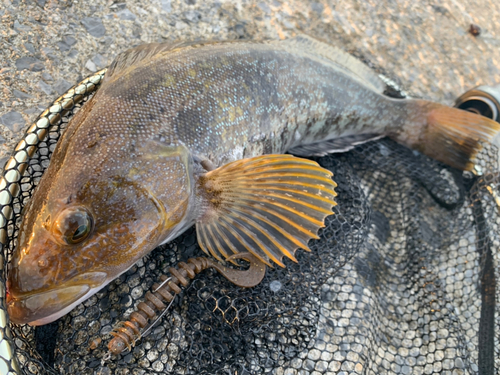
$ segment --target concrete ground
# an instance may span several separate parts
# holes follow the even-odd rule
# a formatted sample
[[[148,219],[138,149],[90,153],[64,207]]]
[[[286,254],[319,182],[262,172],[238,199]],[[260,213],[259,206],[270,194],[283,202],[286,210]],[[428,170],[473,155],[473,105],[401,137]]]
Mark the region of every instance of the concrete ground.
[[[337,1],[283,0],[263,1],[240,0],[230,1],[175,0],[125,1],[101,0],[93,1],[61,0],[0,0],[0,161],[2,165],[23,131],[49,103],[79,80],[100,68],[107,66],[119,52],[141,43],[199,39],[284,38],[300,32],[305,32],[340,46],[375,65],[414,95],[449,104],[465,90],[479,84],[489,84],[500,81],[500,3],[492,0],[444,0],[438,5],[432,2],[408,0],[345,0]],[[469,31],[472,24],[480,31],[476,37]]]
[[[285,38],[302,31],[342,47],[360,57],[391,78],[413,95],[449,104],[459,95],[474,85],[500,83],[500,2],[491,0],[444,0],[440,2],[405,0],[347,0],[331,1],[289,0],[258,1],[150,0],[117,2],[102,0],[93,1],[63,0],[0,0],[0,166],[4,163],[25,129],[47,105],[74,84],[93,72],[108,65],[118,53],[141,43],[200,39]]]

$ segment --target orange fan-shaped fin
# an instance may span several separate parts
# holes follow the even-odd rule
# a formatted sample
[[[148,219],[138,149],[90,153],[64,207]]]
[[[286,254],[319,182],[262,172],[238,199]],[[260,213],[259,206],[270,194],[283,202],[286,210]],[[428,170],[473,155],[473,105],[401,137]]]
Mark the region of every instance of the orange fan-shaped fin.
[[[249,252],[270,266],[271,260],[283,267],[281,259],[286,256],[295,261],[294,253],[297,248],[309,250],[307,244],[310,238],[318,238],[317,233],[319,228],[324,226],[324,219],[333,213],[331,208],[336,204],[334,200],[336,183],[331,180],[332,173],[313,161],[288,155],[266,155],[257,157],[235,161],[209,172],[199,179],[199,192],[203,199],[204,209],[196,224],[199,244],[206,253],[210,253],[217,259],[228,258],[235,254]]]

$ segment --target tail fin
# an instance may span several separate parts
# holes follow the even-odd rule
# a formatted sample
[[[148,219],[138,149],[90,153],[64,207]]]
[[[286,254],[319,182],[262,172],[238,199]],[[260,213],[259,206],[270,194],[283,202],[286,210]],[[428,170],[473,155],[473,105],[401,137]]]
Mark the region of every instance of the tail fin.
[[[459,109],[434,104],[429,111],[422,112],[422,107],[420,107],[420,116],[426,116],[426,121],[423,125],[421,133],[412,137],[407,134],[415,131],[408,131],[403,142],[412,148],[417,150],[428,156],[460,170],[473,170],[475,157],[485,144],[489,144],[500,132],[500,123],[479,115]],[[396,140],[402,141],[401,136],[395,136]],[[414,101],[421,105],[426,102]]]

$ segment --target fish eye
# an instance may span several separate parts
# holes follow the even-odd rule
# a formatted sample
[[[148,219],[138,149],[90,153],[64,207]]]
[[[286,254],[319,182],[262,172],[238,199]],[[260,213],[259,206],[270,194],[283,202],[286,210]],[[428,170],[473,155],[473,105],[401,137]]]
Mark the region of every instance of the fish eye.
[[[93,221],[92,217],[88,211],[81,207],[71,207],[63,210],[58,216],[53,225],[53,231],[54,235],[67,244],[76,244],[85,240],[91,232],[93,228]]]

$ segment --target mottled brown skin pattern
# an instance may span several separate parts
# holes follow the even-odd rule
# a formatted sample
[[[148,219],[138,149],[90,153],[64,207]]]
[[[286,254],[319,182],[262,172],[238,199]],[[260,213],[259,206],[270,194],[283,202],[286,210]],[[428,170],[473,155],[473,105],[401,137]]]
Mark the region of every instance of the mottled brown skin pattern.
[[[217,167],[235,160],[271,153],[282,153],[294,146],[350,134],[389,133],[412,113],[405,110],[407,102],[388,99],[339,70],[327,59],[299,45],[282,42],[238,42],[188,46],[170,49],[158,44],[142,47],[123,56],[109,69],[102,86],[94,97],[72,120],[58,147],[26,213],[20,233],[18,250],[11,263],[8,281],[10,315],[15,322],[47,323],[61,315],[52,316],[51,320],[38,320],[58,311],[36,297],[54,289],[53,304],[67,306],[75,301],[56,293],[58,289],[77,285],[85,295],[85,284],[97,290],[119,275],[159,244],[175,237],[194,223],[203,210],[203,196],[196,191],[204,160]],[[87,240],[69,246],[55,237],[51,227],[58,214],[67,207],[85,207],[94,218],[93,230]],[[150,55],[142,61],[137,57],[142,54]]]
[[[346,75],[335,72],[328,60],[311,57],[295,48],[277,43],[249,43],[225,43],[182,48],[158,55],[129,70],[112,74],[100,90],[98,108],[107,108],[106,114],[96,108],[88,120],[88,128],[97,120],[120,124],[118,132],[139,142],[153,138],[169,145],[184,144],[194,157],[209,159],[217,166],[239,159],[269,153],[283,153],[295,144],[308,143],[348,133],[359,133],[366,129],[384,129],[401,115],[394,112],[395,102],[374,92]],[[115,128],[99,126],[99,130],[87,131],[88,136],[81,143],[91,142],[96,137],[113,137]],[[374,114],[383,116],[383,123],[373,118]],[[133,152],[133,145],[127,142],[128,151]],[[127,122],[126,130],[121,124]]]

